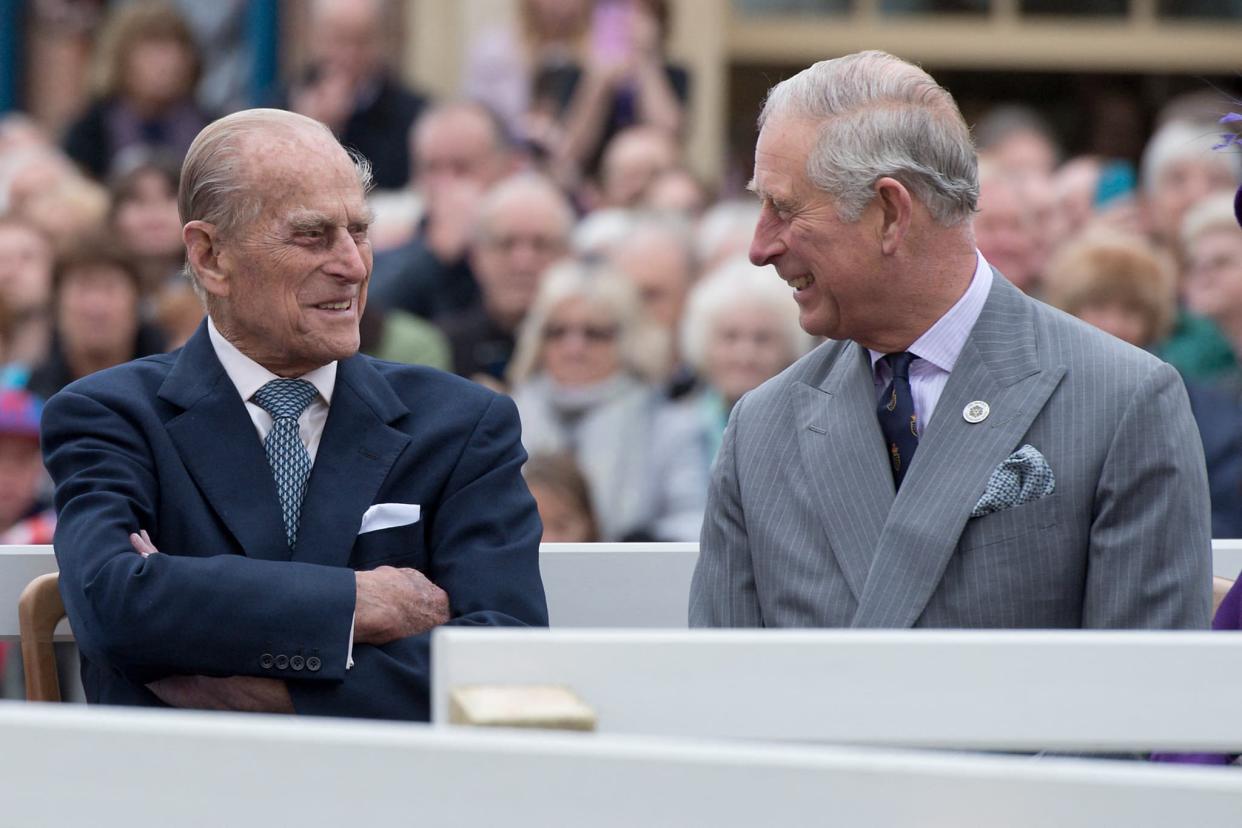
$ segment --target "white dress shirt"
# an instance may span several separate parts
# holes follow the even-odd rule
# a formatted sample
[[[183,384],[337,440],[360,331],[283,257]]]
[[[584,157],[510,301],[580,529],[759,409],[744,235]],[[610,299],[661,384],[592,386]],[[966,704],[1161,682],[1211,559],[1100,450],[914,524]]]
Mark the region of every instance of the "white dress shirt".
[[[264,441],[272,426],[272,416],[251,399],[255,393],[270,381],[280,378],[241,352],[219,332],[209,316],[208,329],[210,341],[219,360],[243,401],[259,436],[260,442]],[[326,421],[336,379],[337,362],[333,361],[299,377],[315,385],[318,394],[298,418],[300,436],[307,450],[313,465]]]
[[[936,323],[919,337],[907,350],[919,359],[910,364],[909,375],[916,418],[916,427],[920,437],[933,415],[940,396],[989,295],[993,280],[992,268],[977,250],[977,265],[971,282],[964,294]],[[878,403],[892,378],[888,365],[880,360],[886,355],[869,349],[874,375]]]

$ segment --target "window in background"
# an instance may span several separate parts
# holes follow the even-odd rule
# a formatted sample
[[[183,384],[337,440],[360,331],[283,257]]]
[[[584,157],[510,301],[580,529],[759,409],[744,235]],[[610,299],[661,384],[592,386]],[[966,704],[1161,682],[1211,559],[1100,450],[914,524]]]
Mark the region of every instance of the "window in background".
[[[896,16],[903,15],[958,14],[987,14],[991,0],[881,0],[880,9],[883,14]]]
[[[1226,19],[1235,20],[1242,19],[1242,0],[1157,0],[1157,14],[1162,17],[1173,18]]]
[[[1074,16],[1078,17],[1089,16],[1099,17],[1108,16],[1124,17],[1128,15],[1129,0],[1020,0],[1020,10],[1022,14],[1038,15]],[[1182,0],[1176,0],[1180,4]]]

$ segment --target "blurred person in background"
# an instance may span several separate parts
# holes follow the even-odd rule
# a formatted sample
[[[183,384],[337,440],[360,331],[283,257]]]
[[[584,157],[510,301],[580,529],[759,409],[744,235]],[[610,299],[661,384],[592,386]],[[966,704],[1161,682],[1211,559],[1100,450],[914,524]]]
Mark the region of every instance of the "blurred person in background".
[[[1136,196],[1136,182],[1133,167],[1127,160],[1090,155],[1083,155],[1068,160],[1057,170],[1052,179],[1053,196],[1060,222],[1066,236],[1097,224],[1134,235],[1142,234],[1145,230],[1144,220]]]
[[[1221,192],[1204,199],[1188,211],[1182,225],[1181,239],[1185,264],[1183,292],[1188,309],[1213,321],[1229,340],[1236,353],[1242,353],[1242,231],[1235,216],[1233,193]]]
[[[508,375],[522,423],[522,440],[529,454],[571,452],[590,485],[601,540],[693,541],[698,535],[706,493],[706,477],[690,423],[671,409],[656,385],[666,349],[659,331],[646,324],[637,292],[625,278],[599,265],[568,261],[557,265],[546,275],[521,331]]]
[[[625,128],[637,125],[651,126],[675,138],[680,137],[685,121],[685,109],[691,79],[684,68],[669,63],[664,52],[669,26],[669,6],[666,0],[596,0],[591,27],[589,57],[580,74],[565,85],[568,96],[564,104],[565,137],[560,149],[561,161],[591,178],[599,165],[601,154],[614,137]]]
[[[741,396],[782,371],[809,350],[813,339],[799,327],[797,305],[790,300],[789,290],[770,267],[755,267],[744,256],[726,262],[703,277],[691,290],[680,330],[682,355],[700,379],[699,389],[678,404],[695,418],[704,471],[709,471],[719,448],[731,410]]]
[[[1213,152],[1212,147],[1219,138],[1218,124],[1173,119],[1161,126],[1147,143],[1141,162],[1140,175],[1143,208],[1150,238],[1171,256],[1178,250],[1178,239],[1184,217],[1191,207],[1213,193],[1224,192],[1232,194],[1242,173],[1242,156],[1235,152]],[[1175,366],[1186,379],[1211,382],[1238,371],[1237,357],[1229,341],[1211,321],[1182,307],[1169,335],[1156,350],[1161,357]]]
[[[281,105],[328,125],[344,144],[361,152],[371,163],[377,189],[399,189],[407,183],[411,174],[410,149],[405,136],[428,103],[425,95],[405,87],[387,68],[383,58],[384,34],[390,8],[384,0],[314,0],[310,4],[309,62]]]
[[[1020,178],[1002,168],[982,163],[979,169],[979,193],[977,211],[972,218],[976,245],[985,258],[1023,292],[1034,295],[1038,293],[1038,274],[1035,268],[1038,229],[1028,201],[1024,195]]]
[[[561,114],[579,77],[594,5],[593,0],[519,0],[517,26],[495,26],[480,31],[470,42],[464,70],[463,91],[466,98],[482,102],[502,117],[517,140],[526,142],[538,155],[547,157],[556,153],[563,136]]]
[[[50,503],[50,488],[39,449],[39,427],[42,405],[35,395],[20,389],[0,389],[0,544],[24,544],[41,545],[52,543],[56,515]]]
[[[1102,228],[1086,234],[1064,247],[1048,266],[1045,297],[1049,303],[1133,345],[1151,350],[1162,340],[1173,323],[1177,312],[1172,264],[1144,238]],[[1210,491],[1213,538],[1242,537],[1242,410],[1237,399],[1218,389],[1191,381],[1186,383],[1192,410],[1203,445]]]
[[[1042,116],[1031,108],[1020,104],[1007,103],[995,106],[985,113],[973,130],[980,163],[992,165],[1018,178],[1032,177],[1045,178],[1051,175],[1059,160],[1060,150],[1052,128]]]
[[[662,372],[666,393],[672,399],[681,398],[693,388],[695,381],[693,370],[683,361],[678,351],[677,331],[680,327],[687,295],[698,274],[691,229],[688,222],[678,217],[658,214],[643,214],[637,216],[625,237],[609,249],[607,260],[616,271],[630,280],[637,290],[647,319],[661,330],[668,344]]]
[[[51,331],[50,306],[53,264],[53,252],[50,240],[32,223],[14,216],[0,217],[0,295],[3,299],[8,317],[6,344],[2,357],[6,368],[6,385],[24,385],[30,368],[44,360],[48,352]]]
[[[760,217],[761,205],[755,197],[742,197],[717,202],[705,211],[696,228],[696,247],[697,257],[704,272],[714,271],[716,267],[737,256],[747,254],[751,237]]]
[[[51,240],[54,251],[57,255],[76,246],[83,237],[98,235],[105,226],[109,208],[109,197],[106,189],[92,180],[76,175],[58,181],[46,189],[32,193],[16,212],[33,223]]]
[[[479,287],[466,255],[483,195],[489,188],[514,171],[516,161],[503,124],[488,108],[473,102],[450,102],[431,107],[416,123],[410,135],[415,159],[414,189],[420,194],[426,209],[410,241],[376,255],[371,291],[373,303],[391,310],[402,310],[429,320],[477,306],[480,300]]]
[[[124,160],[110,182],[110,205],[109,224],[114,237],[139,270],[144,296],[156,298],[170,281],[183,282],[184,247],[181,238],[181,223],[178,216],[176,197],[181,165],[171,156],[142,151]]]
[[[109,176],[115,158],[127,148],[141,146],[166,150],[180,161],[195,135],[211,118],[195,103],[195,90],[200,70],[200,57],[190,29],[174,8],[166,3],[144,0],[115,7],[99,36],[95,57],[93,96],[85,111],[67,129],[63,144],[68,155],[97,180]]]
[[[516,342],[517,331],[532,304],[546,269],[569,252],[569,238],[575,219],[571,204],[551,180],[535,173],[519,173],[500,182],[487,193],[481,205],[469,253],[471,266],[481,288],[481,303],[441,319],[438,325],[450,343],[453,372],[474,379],[481,375],[496,384],[503,383]]]
[[[1141,163],[1141,180],[1143,200],[1149,232],[1157,243],[1171,250],[1176,248],[1182,221],[1189,208],[1213,192],[1233,192],[1242,178],[1242,156],[1235,152],[1213,152],[1212,147],[1219,139],[1220,130],[1216,123],[1176,120],[1162,125],[1151,137],[1144,150]]]
[[[51,351],[47,359],[32,370],[28,388],[46,400],[71,382],[100,370],[164,350],[163,338],[155,327],[140,321],[141,286],[139,274],[133,261],[109,239],[85,237],[78,247],[61,256],[55,266],[53,281],[53,313],[54,325]]]
[[[571,455],[563,453],[532,455],[523,468],[523,475],[536,501],[543,527],[542,543],[592,543],[600,541],[593,510],[589,484]]]
[[[708,188],[690,170],[683,166],[674,166],[659,173],[646,189],[641,206],[648,211],[680,214],[692,220],[696,220],[701,217],[712,201]]]
[[[604,149],[598,193],[582,191],[591,208],[635,208],[640,206],[647,197],[649,188],[664,174],[676,168],[679,162],[680,151],[676,142],[667,131],[655,127],[644,126],[630,128],[618,133]]]

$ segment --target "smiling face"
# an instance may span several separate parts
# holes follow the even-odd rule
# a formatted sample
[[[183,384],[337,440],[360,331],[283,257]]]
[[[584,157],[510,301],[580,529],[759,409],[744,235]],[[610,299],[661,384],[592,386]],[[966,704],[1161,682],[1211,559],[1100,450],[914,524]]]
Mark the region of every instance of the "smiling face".
[[[218,240],[216,276],[204,279],[211,315],[220,331],[246,355],[280,376],[296,376],[355,353],[359,346],[359,325],[372,266],[372,250],[367,236],[370,213],[351,160],[329,134],[303,130],[293,137],[264,138],[262,163],[254,154],[255,144],[250,144],[251,189],[262,199],[258,219],[233,236]]]
[[[790,349],[786,326],[788,322],[773,308],[748,302],[727,307],[717,315],[711,329],[705,354],[705,372],[711,384],[730,404],[788,366],[796,356]]]
[[[793,297],[800,309],[800,325],[809,333],[833,338],[865,341],[872,331],[883,327],[893,307],[893,293],[883,289],[886,280],[879,271],[882,257],[875,200],[868,205],[857,222],[848,223],[840,219],[831,196],[816,187],[806,178],[806,162],[818,131],[812,121],[780,116],[768,119],[759,136],[752,187],[763,202],[750,250],[750,259],[756,266],[774,265],[780,276],[794,288]]]

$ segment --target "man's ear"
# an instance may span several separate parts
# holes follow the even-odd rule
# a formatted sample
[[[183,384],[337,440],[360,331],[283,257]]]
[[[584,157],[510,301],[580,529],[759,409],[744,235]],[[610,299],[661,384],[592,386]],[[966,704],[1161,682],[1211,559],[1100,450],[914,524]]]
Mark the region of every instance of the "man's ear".
[[[881,212],[880,238],[883,254],[892,255],[898,251],[911,223],[913,211],[913,201],[909,192],[902,183],[891,177],[882,177],[875,182],[876,201]]]
[[[183,229],[183,240],[186,248],[187,260],[197,275],[200,284],[209,295],[219,297],[229,296],[229,271],[221,265],[220,236],[215,224],[198,220],[187,222]]]

